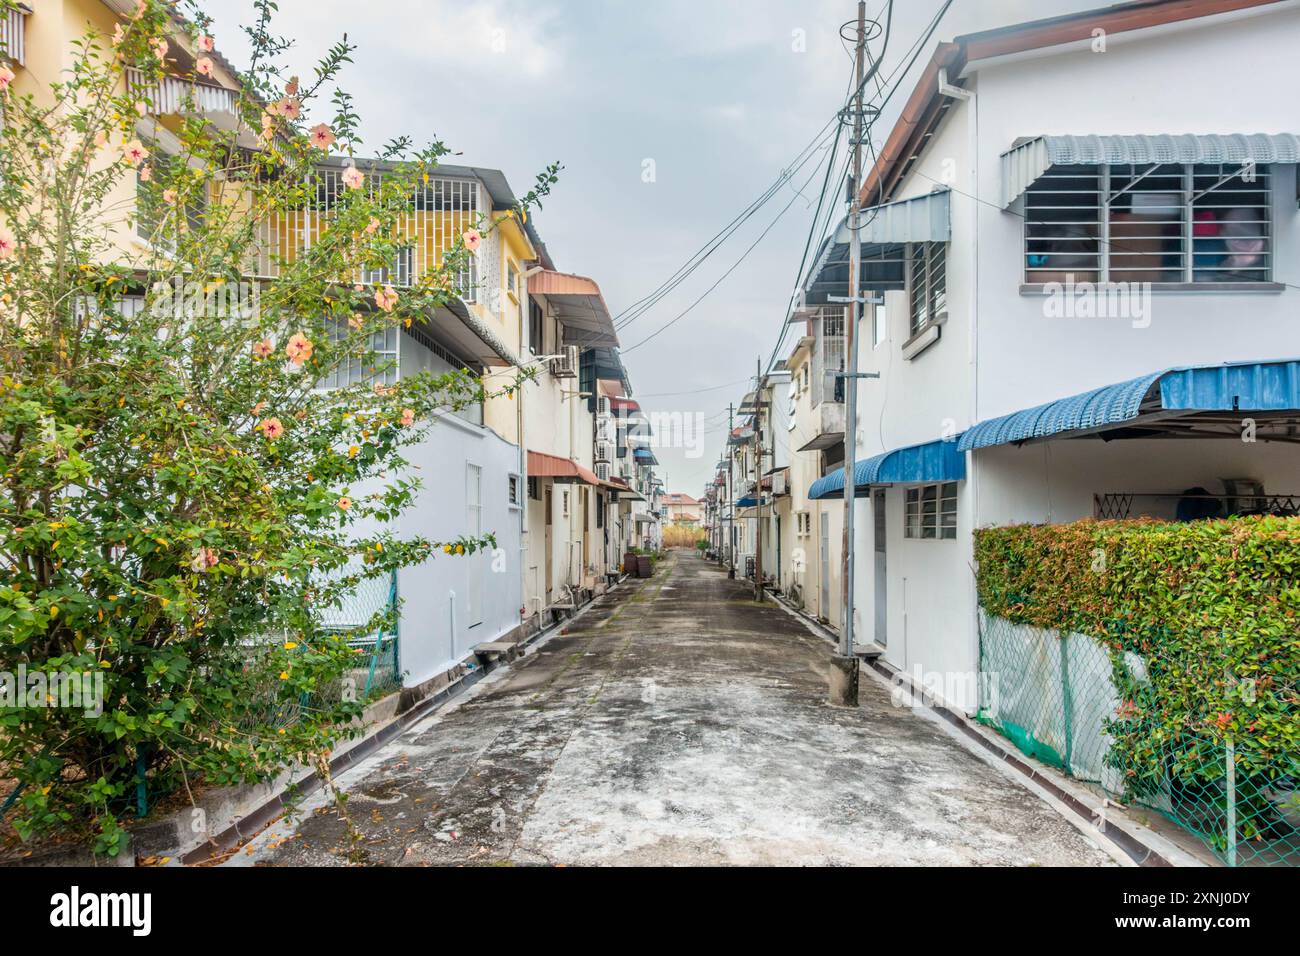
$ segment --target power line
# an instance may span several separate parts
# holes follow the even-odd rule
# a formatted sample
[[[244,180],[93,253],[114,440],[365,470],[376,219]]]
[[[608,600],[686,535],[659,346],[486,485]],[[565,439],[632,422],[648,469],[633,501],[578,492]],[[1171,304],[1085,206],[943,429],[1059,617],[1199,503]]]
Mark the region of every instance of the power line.
[[[645,344],[686,316],[711,293],[737,268],[741,265],[752,251],[770,232],[801,195],[797,192],[733,265],[729,268],[702,294],[684,310],[671,320],[640,341],[622,350],[625,354]],[[816,174],[815,169],[813,175],[806,180],[801,189],[807,186]]]

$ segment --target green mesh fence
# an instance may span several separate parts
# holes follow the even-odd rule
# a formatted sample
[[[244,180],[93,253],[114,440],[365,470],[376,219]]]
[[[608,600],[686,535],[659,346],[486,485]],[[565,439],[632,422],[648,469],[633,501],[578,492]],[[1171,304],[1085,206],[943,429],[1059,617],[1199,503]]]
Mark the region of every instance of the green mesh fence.
[[[1250,739],[1236,740],[1193,725],[1172,730],[1163,720],[1144,725],[1125,718],[1133,709],[1154,714],[1160,702],[1147,698],[1140,709],[1117,693],[1117,676],[1141,695],[1149,668],[1171,663],[1144,659],[1130,652],[1113,651],[1087,636],[1017,624],[980,611],[981,704],[978,719],[1002,733],[1027,755],[1056,768],[1119,801],[1136,803],[1158,812],[1197,837],[1229,866],[1300,865],[1300,755],[1265,752]]]
[[[337,700],[349,693],[362,702],[377,699],[400,690],[402,685],[398,635],[395,615],[391,626],[382,627],[370,633],[361,633],[377,614],[395,608],[397,598],[396,573],[388,577],[363,580],[339,605],[321,610],[321,625],[328,630],[351,635],[348,644],[358,651],[355,666],[340,680],[318,690],[316,695],[307,695],[288,701],[284,700],[278,681],[271,681],[262,693],[254,692],[253,696],[265,699],[265,707],[252,712],[241,724],[245,729],[266,724],[276,727],[289,727],[306,711],[312,707],[313,697]]]

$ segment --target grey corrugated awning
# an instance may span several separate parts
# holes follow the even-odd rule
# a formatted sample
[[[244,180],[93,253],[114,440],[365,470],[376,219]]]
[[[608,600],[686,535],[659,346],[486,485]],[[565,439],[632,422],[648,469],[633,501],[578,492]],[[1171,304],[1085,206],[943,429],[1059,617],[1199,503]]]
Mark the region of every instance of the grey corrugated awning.
[[[950,238],[950,190],[942,189],[925,195],[866,208],[861,211],[859,234],[862,245],[862,262],[859,285],[859,294],[886,289],[903,289],[905,264],[902,244],[910,242],[947,242]],[[804,287],[804,304],[810,306],[827,304],[828,297],[845,297],[848,293],[851,232],[847,216],[822,244]]]
[[[1007,208],[1053,165],[1134,165],[1175,163],[1240,164],[1252,161],[1257,164],[1300,163],[1300,134],[1279,134],[1169,135],[1068,135],[1037,136],[1019,141],[1002,156],[1002,205]]]

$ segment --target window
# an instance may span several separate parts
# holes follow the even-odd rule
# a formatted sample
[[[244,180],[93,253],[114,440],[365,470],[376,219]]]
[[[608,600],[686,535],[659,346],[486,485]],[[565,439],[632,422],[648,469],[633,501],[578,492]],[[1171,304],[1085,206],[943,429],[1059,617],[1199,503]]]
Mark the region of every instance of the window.
[[[136,232],[139,237],[162,249],[174,249],[175,238],[181,228],[176,218],[168,219],[173,208],[163,200],[164,183],[171,182],[180,161],[161,150],[157,142],[149,140],[146,144],[152,152],[152,159],[149,165],[153,174],[147,183],[141,176],[144,164],[136,169]],[[185,231],[201,229],[206,213],[206,197],[202,194],[207,185],[201,183],[197,191],[191,190],[182,211]]]
[[[908,288],[910,308],[910,333],[915,334],[946,316],[946,243],[937,242],[915,243],[910,246]]]
[[[957,482],[940,483],[905,489],[904,537],[916,539],[956,539]]]
[[[534,356],[545,354],[544,331],[544,312],[540,304],[534,300],[529,301],[529,336],[528,343],[530,350]]]
[[[522,502],[520,488],[521,480],[519,475],[513,473],[508,475],[508,497],[509,505],[513,507],[522,507]]]
[[[1073,165],[1052,167],[1026,191],[1024,231],[1025,278],[1027,282],[1144,282],[1159,283],[1268,282],[1272,276],[1270,167],[1250,164],[1157,164],[1118,166]]]
[[[519,275],[517,267],[513,261],[507,261],[507,290],[517,303],[519,300]]]
[[[368,352],[351,356],[340,363],[320,381],[318,387],[326,389],[344,387],[362,382],[388,385],[396,382],[398,377],[398,327],[390,326],[371,334]],[[345,339],[348,333],[340,324],[330,334],[335,340]]]
[[[530,476],[527,480],[528,496],[531,500],[541,500],[538,478]]]
[[[886,312],[883,304],[879,304],[872,307],[872,336],[873,348],[877,347],[885,341],[887,328],[886,321]]]
[[[603,494],[597,492],[596,497],[596,528],[601,530],[604,526],[605,499]]]
[[[561,517],[568,517],[570,512],[569,510],[570,494],[569,489],[566,488],[561,491]]]

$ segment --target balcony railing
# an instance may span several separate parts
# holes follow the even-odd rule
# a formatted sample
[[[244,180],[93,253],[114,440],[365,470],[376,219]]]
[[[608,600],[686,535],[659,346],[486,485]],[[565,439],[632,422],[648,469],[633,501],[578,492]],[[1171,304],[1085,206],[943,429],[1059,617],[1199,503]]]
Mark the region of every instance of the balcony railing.
[[[6,55],[13,61],[19,65],[25,65],[25,19],[28,11],[24,8],[18,7],[5,12],[0,12],[0,54]]]
[[[214,83],[192,81],[183,78],[167,76],[160,78],[153,78],[134,68],[126,68],[127,93],[148,103],[152,113],[156,115],[177,115],[196,113],[207,115],[226,114],[237,119],[239,93]]]
[[[402,245],[392,264],[383,268],[362,270],[355,278],[357,282],[407,287],[420,282],[425,275],[440,270],[445,253],[452,248],[465,231],[477,225],[480,202],[478,181],[434,177],[418,189],[409,207],[397,215],[396,241]],[[277,279],[285,267],[317,243],[335,219],[345,190],[342,181],[343,168],[330,167],[319,169],[314,176],[314,200],[301,208],[278,212],[260,225],[259,254],[251,270],[259,278]],[[467,302],[482,301],[476,256],[470,256],[468,266],[455,279],[462,299]],[[378,190],[382,174],[370,173],[369,189]]]

